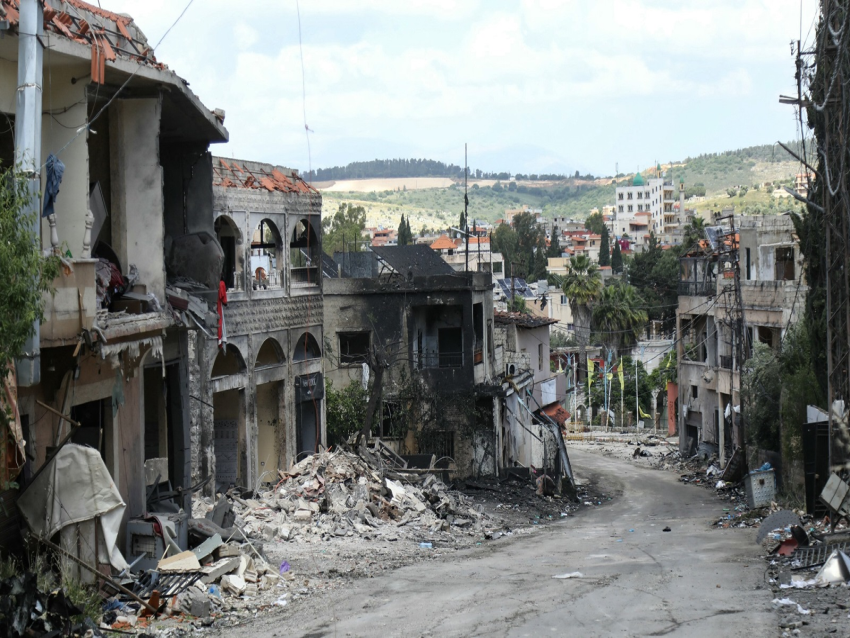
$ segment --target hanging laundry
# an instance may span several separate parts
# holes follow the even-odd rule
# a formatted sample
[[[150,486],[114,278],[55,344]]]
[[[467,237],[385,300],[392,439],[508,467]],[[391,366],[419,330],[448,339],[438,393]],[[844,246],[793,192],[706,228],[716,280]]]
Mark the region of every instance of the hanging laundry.
[[[58,195],[61,182],[64,174],[65,166],[62,161],[51,153],[48,157],[45,165],[46,171],[46,180],[44,196],[44,200],[43,217],[48,217],[54,213],[54,205]]]
[[[219,289],[217,303],[217,313],[219,318],[218,333],[218,346],[226,349],[227,338],[223,308],[227,306],[226,284],[222,279],[219,284]]]

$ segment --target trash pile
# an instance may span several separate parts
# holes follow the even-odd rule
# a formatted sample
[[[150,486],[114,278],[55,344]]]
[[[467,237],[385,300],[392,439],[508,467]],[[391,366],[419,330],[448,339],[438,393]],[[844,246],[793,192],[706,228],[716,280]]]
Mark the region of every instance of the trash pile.
[[[49,635],[64,636],[103,636],[92,619],[83,617],[84,612],[69,599],[64,589],[60,588],[47,592],[39,590],[38,576],[31,571],[0,580],[0,635],[12,638]]]

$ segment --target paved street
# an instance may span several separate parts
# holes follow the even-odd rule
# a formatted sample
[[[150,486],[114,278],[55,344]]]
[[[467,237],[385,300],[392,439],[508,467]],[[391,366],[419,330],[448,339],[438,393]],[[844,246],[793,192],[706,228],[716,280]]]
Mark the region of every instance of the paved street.
[[[435,562],[405,567],[380,578],[355,581],[346,593],[304,604],[291,618],[261,617],[251,624],[228,632],[230,636],[538,636],[542,635],[595,636],[761,636],[775,635],[777,627],[770,611],[771,591],[762,587],[764,568],[750,530],[711,530],[708,522],[723,509],[708,491],[678,483],[675,474],[635,467],[625,462],[575,450],[570,457],[581,478],[601,483],[606,493],[617,495],[611,502],[529,536],[508,538],[456,556],[451,562]],[[553,579],[555,574],[582,572],[581,578]]]

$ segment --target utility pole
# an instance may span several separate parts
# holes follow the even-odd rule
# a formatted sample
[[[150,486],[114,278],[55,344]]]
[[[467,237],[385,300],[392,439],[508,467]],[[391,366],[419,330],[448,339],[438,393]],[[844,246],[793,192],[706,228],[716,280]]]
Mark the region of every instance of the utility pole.
[[[465,272],[469,272],[468,263],[469,252],[468,211],[468,167],[467,144],[465,143],[465,163],[464,173],[465,179],[464,208],[464,221],[465,239],[466,243],[465,248]]]
[[[21,213],[33,216],[32,229],[37,239],[39,252],[41,251],[40,230],[40,183],[42,103],[43,53],[40,39],[43,35],[43,7],[39,0],[21,0],[19,8],[17,96],[15,118],[15,169],[22,172],[26,180],[28,196]],[[40,325],[37,319],[33,323],[33,333],[24,346],[24,354],[16,362],[18,386],[29,387],[40,383]]]

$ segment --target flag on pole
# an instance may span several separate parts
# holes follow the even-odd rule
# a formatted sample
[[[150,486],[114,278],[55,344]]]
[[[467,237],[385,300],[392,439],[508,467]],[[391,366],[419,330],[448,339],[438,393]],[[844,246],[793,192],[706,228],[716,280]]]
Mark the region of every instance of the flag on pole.
[[[588,358],[587,361],[587,366],[588,374],[587,378],[588,384],[589,389],[593,382],[594,367],[594,363],[592,359]]]
[[[619,381],[621,388],[621,392],[623,392],[624,388],[624,383],[623,362],[621,357],[621,360],[618,366],[618,375]]]
[[[641,418],[651,418],[649,414],[646,414],[640,406],[638,406],[639,413]]]

